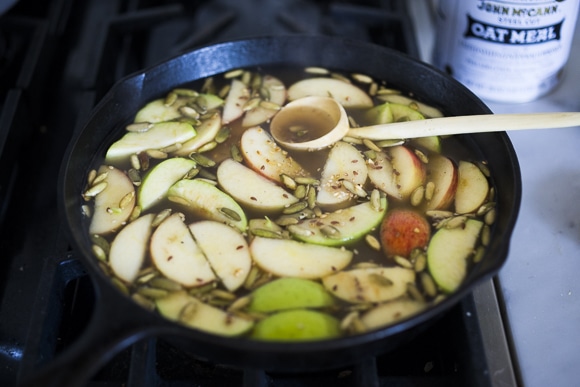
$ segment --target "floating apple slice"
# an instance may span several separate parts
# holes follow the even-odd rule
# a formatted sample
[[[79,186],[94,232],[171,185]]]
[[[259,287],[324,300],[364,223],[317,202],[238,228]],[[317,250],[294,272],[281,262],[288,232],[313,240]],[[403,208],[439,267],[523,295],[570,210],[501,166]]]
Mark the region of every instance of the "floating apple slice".
[[[489,184],[486,177],[477,165],[473,163],[465,161],[460,161],[458,168],[458,181],[455,196],[455,211],[460,214],[470,213],[476,211],[484,202],[488,196]]]
[[[229,92],[225,100],[222,115],[222,120],[223,124],[229,124],[242,116],[244,112],[244,106],[250,97],[250,92],[248,87],[241,81],[237,79],[232,79]]]
[[[203,94],[203,93],[196,96],[179,96],[172,104],[167,104],[165,98],[158,99],[150,102],[138,111],[133,122],[144,122],[155,123],[174,120],[182,116],[180,109],[190,102],[199,99],[203,99],[204,103],[204,107],[208,110],[214,109],[220,106],[224,103],[223,99],[213,94]]]
[[[168,199],[180,205],[186,213],[188,213],[197,218],[213,220],[234,226],[243,232],[247,227],[247,218],[243,210],[233,198],[212,184],[202,180],[196,179],[192,180],[180,180],[170,187],[167,194]]]
[[[183,214],[178,213],[174,213],[162,222],[152,234],[150,244],[150,252],[153,263],[163,275],[187,287],[200,286],[216,280],[216,277],[202,251],[193,238],[188,227],[184,224]]]
[[[255,237],[250,245],[250,250],[253,260],[264,270],[280,277],[296,277],[310,279],[322,278],[337,271],[341,270],[349,264],[354,254],[350,251],[345,249],[309,244],[287,239],[274,239],[259,237]]]
[[[415,271],[400,267],[379,267],[377,268],[368,268],[343,271],[327,276],[322,279],[323,284],[330,293],[341,299],[352,303],[375,302],[381,302],[394,299],[404,295],[407,291],[407,284],[415,282]]]
[[[433,106],[427,105],[414,99],[405,96],[400,94],[396,94],[383,94],[379,96],[379,99],[388,102],[395,104],[410,106],[411,105],[416,106],[418,111],[425,117],[431,118],[440,117],[444,117],[441,111]]]
[[[178,157],[164,160],[149,171],[143,178],[138,190],[138,203],[142,211],[145,211],[157,204],[165,197],[170,187],[176,182],[184,177],[190,170],[196,166],[194,160]]]
[[[96,195],[94,202],[94,209],[89,228],[90,234],[108,234],[118,229],[124,225],[129,218],[135,205],[135,190],[133,184],[126,174],[114,167],[110,166],[101,166],[98,170],[98,175],[106,174],[106,178],[101,183],[106,184],[106,188]]]
[[[342,105],[346,108],[369,108],[373,106],[373,102],[370,96],[364,91],[358,87],[350,83],[338,79],[319,77],[301,80],[291,85],[288,89],[288,99],[292,101],[307,96],[321,96],[326,97],[330,96],[336,99]]]
[[[320,182],[316,199],[317,204],[322,208],[329,211],[333,211],[347,206],[359,197],[345,186],[346,182],[361,189],[366,181],[368,174],[367,166],[361,152],[352,145],[341,141],[334,144],[329,154],[322,171]]]
[[[320,283],[305,279],[288,277],[284,278],[279,278],[265,284],[254,290],[251,294],[251,302],[248,308],[252,311],[263,312],[272,312],[286,309],[309,308],[317,308],[328,307],[334,305],[335,300]]]
[[[424,184],[426,176],[424,164],[419,159],[412,150],[404,146],[397,146],[389,148],[391,160],[396,177],[400,197],[406,200],[416,188]]]
[[[179,143],[184,143],[196,135],[196,131],[191,124],[182,122],[162,122],[154,124],[149,130],[143,132],[128,132],[120,139],[112,144],[107,151],[106,156],[106,162],[113,164],[121,163],[128,160],[132,154],[136,154],[149,149],[158,149]]]
[[[261,320],[256,324],[252,333],[252,338],[260,340],[281,341],[296,341],[329,339],[340,335],[340,324],[338,320],[331,315],[317,311],[302,309],[296,309],[294,310],[282,311]]]
[[[441,228],[433,236],[429,244],[427,251],[427,261],[429,270],[434,280],[441,289],[446,293],[450,293],[457,289],[463,281],[467,272],[468,262],[468,258],[474,251],[483,222],[473,219],[468,219],[464,226],[450,229]]]
[[[219,166],[217,170],[217,177],[219,186],[226,192],[232,196],[239,204],[255,211],[261,214],[269,214],[280,211],[284,208],[298,201],[296,197],[288,192],[277,184],[251,169],[231,159],[225,159]]]
[[[380,201],[380,207],[375,209],[370,202],[366,202],[356,205],[312,219],[305,219],[296,224],[288,228],[294,238],[305,242],[329,246],[342,246],[359,240],[380,224],[387,210],[387,199],[383,197]]]
[[[262,87],[266,90],[269,95],[269,102],[273,103],[279,106],[283,105],[286,99],[286,89],[284,84],[277,78],[270,75],[264,75],[262,83]],[[257,105],[258,106],[246,112],[242,121],[242,127],[250,127],[255,126],[267,121],[275,115],[278,110]]]
[[[201,330],[210,333],[229,337],[242,335],[250,330],[254,324],[251,320],[245,319],[204,303],[194,297],[190,296],[185,291],[171,292],[168,296],[161,298],[155,300],[156,306],[160,314],[169,320],[177,322],[189,327]]]
[[[230,291],[234,291],[242,285],[250,270],[252,262],[247,243],[244,237],[237,229],[219,222],[209,220],[196,222],[189,225],[190,231],[216,274],[220,279],[224,286]]]
[[[426,308],[426,303],[408,299],[397,299],[377,306],[368,311],[361,316],[361,320],[368,329],[374,329],[389,325],[416,314]]]
[[[130,223],[119,232],[111,243],[109,255],[109,263],[112,270],[117,277],[131,284],[136,278],[144,262],[151,233],[151,225],[154,218],[154,214],[146,214]]]
[[[202,121],[200,125],[196,127],[197,135],[185,142],[172,154],[179,156],[187,156],[209,142],[213,141],[221,128],[221,118],[219,113],[217,111],[208,118]]]
[[[281,182],[280,176],[283,174],[293,177],[302,177],[309,176],[309,173],[295,160],[286,151],[279,147],[269,133],[260,127],[252,127],[244,131],[240,141],[240,146],[243,157],[249,167],[272,181]]]
[[[441,210],[446,209],[450,206],[454,199],[456,190],[458,185],[458,177],[457,168],[454,162],[445,156],[439,155],[431,155],[427,167],[427,180],[434,184],[434,189],[432,197],[430,200],[426,201],[424,208],[427,210]]]
[[[402,197],[399,190],[397,179],[393,166],[388,155],[384,152],[377,152],[374,160],[369,161],[367,169],[368,171],[368,176],[372,184],[378,189],[382,191],[391,197],[402,201]]]

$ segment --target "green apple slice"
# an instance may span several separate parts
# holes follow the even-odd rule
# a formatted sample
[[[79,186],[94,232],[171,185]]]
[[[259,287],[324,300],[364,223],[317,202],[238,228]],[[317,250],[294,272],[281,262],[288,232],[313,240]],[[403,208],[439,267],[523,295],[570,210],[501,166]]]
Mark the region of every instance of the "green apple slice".
[[[176,182],[184,177],[196,164],[193,160],[179,157],[164,160],[149,171],[143,178],[138,190],[138,204],[144,212],[145,211],[157,204],[165,197],[170,187]]]
[[[323,284],[330,293],[341,299],[352,303],[375,302],[381,302],[394,299],[404,295],[407,291],[407,284],[415,282],[415,273],[413,270],[400,267],[374,267],[372,268],[354,269],[340,272],[327,276],[322,279]]]
[[[252,333],[252,338],[260,340],[281,341],[291,341],[320,340],[333,338],[340,336],[340,324],[337,319],[327,314],[316,311],[300,309],[296,309],[277,313],[257,322]]]
[[[136,154],[149,149],[158,149],[179,143],[184,143],[196,135],[196,131],[191,124],[182,122],[162,122],[154,124],[149,130],[143,132],[126,132],[123,137],[112,144],[107,151],[106,156],[106,162],[113,164],[120,163],[127,160],[132,154]]]
[[[184,142],[180,148],[173,153],[174,155],[181,156],[187,156],[191,153],[198,150],[199,148],[213,140],[216,136],[221,128],[221,118],[219,113],[217,111],[208,118],[202,121],[200,125],[196,127],[196,135],[188,141]]]
[[[457,172],[458,174],[458,181],[455,196],[455,211],[460,214],[470,213],[476,211],[484,202],[488,196],[489,184],[486,177],[478,166],[473,163],[466,161],[460,161]]]
[[[352,145],[341,141],[334,144],[329,154],[322,171],[320,182],[316,199],[317,204],[325,210],[331,211],[346,207],[359,197],[346,187],[344,181],[348,181],[351,185],[362,187],[366,181],[368,174],[368,169],[361,152]]]
[[[252,169],[273,181],[281,183],[281,175],[284,174],[293,177],[302,177],[309,176],[308,172],[293,158],[284,150],[277,145],[275,141],[268,132],[260,127],[253,127],[245,130],[241,137],[240,144],[242,155],[247,165]]]
[[[250,91],[246,84],[237,79],[232,79],[230,86],[230,89],[226,97],[222,114],[222,120],[223,124],[228,124],[236,120],[242,116],[244,112],[244,106],[250,97]]]
[[[119,232],[111,242],[109,256],[109,263],[112,270],[117,277],[131,284],[136,278],[142,266],[145,259],[151,233],[151,225],[154,218],[154,214],[146,214],[130,223]]]
[[[253,260],[264,270],[280,277],[295,277],[309,279],[315,279],[324,277],[337,271],[341,270],[349,264],[353,257],[353,253],[347,249],[316,245],[304,243],[298,241],[285,239],[275,239],[259,237],[255,237],[250,244],[250,250]]]
[[[239,336],[249,331],[254,324],[253,321],[233,315],[213,306],[206,304],[182,291],[172,293],[165,297],[156,299],[155,301],[157,309],[161,315],[168,319],[179,323],[191,328],[198,329],[210,333],[230,337]]]
[[[270,312],[288,309],[309,308],[319,308],[328,307],[334,305],[335,300],[320,283],[305,279],[288,277],[284,278],[279,278],[263,285],[256,289],[251,294],[251,302],[248,308],[252,311],[263,312]]]
[[[350,83],[338,79],[321,77],[316,77],[297,81],[288,88],[288,99],[291,101],[308,96],[321,96],[326,97],[330,96],[336,99],[342,105],[346,108],[369,108],[373,106],[373,102],[370,96],[364,91],[358,87]]]
[[[390,123],[394,121],[393,113],[390,107],[391,103],[382,103],[384,104],[377,105],[365,111],[362,118],[368,125],[372,125]]]
[[[166,121],[170,121],[180,117],[181,115],[178,108],[185,104],[185,100],[177,101],[171,105],[166,105],[164,97],[160,99],[154,100],[148,103],[138,111],[133,122],[143,122],[156,123]]]
[[[182,213],[174,213],[162,222],[152,234],[150,242],[150,253],[153,262],[160,272],[168,278],[188,287],[200,286],[215,281],[216,277],[210,265],[202,251],[197,244],[184,222]]]
[[[178,204],[188,213],[198,218],[218,221],[236,227],[242,232],[246,230],[247,226],[247,218],[243,210],[235,200],[229,195],[212,184],[200,179],[194,179],[192,180],[180,180],[170,187],[167,194],[168,199]]]
[[[387,199],[384,197],[380,199],[380,207],[376,210],[370,202],[366,202],[327,214],[321,217],[310,219],[305,219],[289,228],[289,230],[294,238],[302,241],[319,245],[334,246],[341,246],[358,241],[378,226],[386,213],[387,209]]]
[[[299,201],[296,197],[277,184],[251,169],[232,159],[225,159],[219,166],[217,170],[217,177],[219,186],[226,192],[232,196],[240,205],[262,214],[269,214],[280,211],[284,208]]]
[[[424,117],[429,118],[443,117],[443,113],[438,109],[432,106],[428,105],[406,96],[399,94],[392,93],[394,94],[383,94],[379,96],[379,99],[394,104],[404,105],[408,106],[412,105],[417,107],[417,109]]]
[[[427,307],[424,302],[403,298],[381,304],[371,309],[360,317],[362,322],[368,329],[373,329],[383,327],[397,322],[418,313]]]
[[[282,82],[276,77],[269,75],[264,75],[262,83],[262,88],[267,91],[269,97],[268,101],[279,106],[283,105],[286,99],[286,88],[283,82]],[[258,105],[257,107],[245,112],[242,122],[242,127],[250,127],[255,126],[267,121],[277,113],[277,109],[268,108],[261,105]]]
[[[252,262],[248,245],[243,235],[236,229],[232,227],[216,221],[207,220],[193,223],[189,225],[189,229],[211,266],[213,270],[227,289],[232,292],[238,289],[244,282],[251,268]]]
[[[106,184],[106,188],[96,195],[94,202],[94,209],[89,228],[90,234],[107,234],[116,230],[125,225],[131,214],[135,205],[135,189],[132,182],[125,173],[115,167],[109,166],[101,166],[98,170],[98,175],[106,174],[106,178],[101,183]]]
[[[469,256],[473,253],[483,224],[480,220],[468,219],[464,226],[450,229],[443,228],[437,231],[432,237],[427,250],[427,261],[429,270],[434,280],[441,289],[446,293],[450,293],[456,290],[461,284],[466,276]]]

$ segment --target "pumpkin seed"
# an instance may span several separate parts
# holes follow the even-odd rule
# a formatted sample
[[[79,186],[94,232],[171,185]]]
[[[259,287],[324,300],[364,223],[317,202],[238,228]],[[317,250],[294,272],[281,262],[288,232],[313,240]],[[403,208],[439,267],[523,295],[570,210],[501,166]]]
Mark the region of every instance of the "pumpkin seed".
[[[192,179],[199,174],[200,170],[199,168],[195,168],[195,167],[191,169],[185,174],[184,179]]]
[[[397,94],[401,94],[400,90],[393,89],[389,88],[382,87],[377,91],[377,95],[388,95]]]
[[[229,138],[231,134],[231,130],[230,127],[226,126],[222,126],[216,135],[215,139],[213,140],[219,144],[220,144],[224,142]]]
[[[218,209],[219,212],[228,218],[236,222],[241,221],[241,217],[236,211],[226,207],[222,207]]]
[[[175,143],[170,145],[159,149],[161,152],[168,153],[168,154],[171,153],[175,152],[181,148],[183,144],[179,143]]]
[[[250,230],[250,233],[255,236],[273,239],[283,239],[283,236],[281,232],[273,230],[261,228],[255,228]]]
[[[477,217],[478,216],[482,216],[486,214],[495,207],[496,202],[486,202],[480,206],[476,212]]]
[[[134,154],[133,153],[130,157],[130,160],[132,168],[137,171],[141,169],[141,164],[138,155]]]
[[[413,267],[416,272],[421,272],[425,270],[427,265],[427,257],[425,253],[423,252],[419,252],[415,257],[413,263],[414,261]]]
[[[308,207],[308,203],[306,202],[299,202],[292,204],[284,208],[282,211],[283,214],[293,214],[299,212]]]
[[[218,144],[216,141],[211,141],[207,143],[198,148],[197,152],[202,153],[215,149]]]
[[[248,111],[253,109],[259,106],[261,99],[259,98],[254,98],[250,99],[243,105],[242,110],[244,111]]]
[[[423,186],[419,186],[413,190],[410,196],[410,204],[415,207],[420,205],[423,200],[425,196],[425,187]]]
[[[379,190],[374,188],[371,192],[370,199],[370,203],[372,208],[376,211],[380,211],[382,210],[381,205],[381,194]]]
[[[155,217],[152,222],[151,226],[154,228],[158,226],[166,219],[172,214],[172,210],[170,207],[159,212]]]
[[[149,149],[144,152],[151,158],[154,159],[166,159],[168,156],[168,154],[159,150],[155,149]]]
[[[135,122],[137,123],[133,123],[126,126],[126,130],[130,132],[139,132],[137,133],[145,132],[152,128],[154,126],[152,123],[148,122]]]
[[[291,226],[288,226],[288,230],[293,234],[308,237],[314,235],[314,231],[306,229],[305,228],[293,225],[289,225]]]
[[[154,299],[166,297],[169,293],[167,290],[148,287],[146,286],[142,286],[144,287],[139,287],[136,292],[141,295],[148,298]]]
[[[280,110],[281,108],[281,106],[280,105],[270,101],[264,100],[262,100],[259,104],[260,107],[270,110]]]
[[[421,274],[420,272],[420,277],[421,285],[426,295],[430,297],[435,297],[437,294],[437,288],[435,283],[431,275],[426,272],[422,272]]]
[[[435,190],[435,186],[434,182],[430,181],[426,183],[425,187],[425,191],[424,195],[425,199],[429,201],[430,200],[434,197],[433,196]]]
[[[376,152],[380,152],[381,150],[382,149],[378,146],[372,141],[368,139],[363,139],[363,144],[368,148]]]
[[[150,287],[154,288],[161,289],[168,291],[178,291],[182,289],[182,285],[170,279],[163,277],[156,277],[151,279],[148,283]]]
[[[365,84],[371,84],[373,81],[372,77],[369,76],[365,74],[358,73],[354,73],[350,76],[356,81]]]
[[[356,128],[361,126],[356,122],[356,120],[350,115],[348,115],[349,126],[352,128]],[[364,139],[363,142],[364,144]]]
[[[141,214],[142,209],[141,206],[137,205],[133,208],[133,209],[129,217],[129,221],[131,222],[137,219]]]
[[[491,238],[491,230],[489,226],[490,225],[485,224],[482,229],[481,232],[481,237],[480,235],[481,242],[483,246],[488,246],[490,242]]]
[[[354,195],[363,198],[367,196],[367,192],[358,184],[355,184],[348,180],[342,180],[342,184],[344,188],[345,188]]]
[[[236,70],[232,70],[225,73],[224,76],[225,79],[230,79],[238,77],[242,75],[244,71],[243,69],[234,69]]]
[[[283,173],[283,174],[280,175],[280,179],[283,185],[287,188],[292,190],[296,190],[297,186],[297,184],[295,180],[291,177],[288,175]]]
[[[189,289],[188,293],[193,296],[199,297],[201,295],[208,293],[217,286],[217,282],[210,282],[200,286]]]
[[[310,66],[312,67],[308,67],[303,70],[307,73],[311,74],[326,75],[330,73],[327,69],[320,67]]]
[[[407,286],[407,292],[411,299],[421,302],[425,302],[425,300],[423,296],[417,287],[414,283],[408,282],[406,288]]]
[[[261,270],[256,266],[252,266],[243,284],[243,287],[248,290],[252,289],[254,284],[257,280],[258,278],[261,274]]]
[[[91,207],[85,204],[84,203],[81,207],[81,212],[83,216],[90,218],[92,214],[92,212]]]
[[[187,105],[183,105],[185,106],[182,106],[178,109],[180,114],[182,114],[182,115],[190,118],[197,119],[201,116],[200,115],[199,111],[192,107]]]
[[[414,151],[415,154],[419,159],[422,163],[427,164],[429,163],[429,159],[425,153],[420,150],[416,149]]]
[[[257,91],[258,89],[258,94],[260,98],[264,101],[270,101],[271,96],[270,89],[266,87],[262,86],[256,87]]]
[[[134,200],[135,195],[135,191],[132,191],[127,194],[123,196],[119,203],[119,208],[124,209]]]
[[[333,72],[331,72],[330,75],[331,78],[339,80],[349,84],[352,83],[350,79],[344,75],[339,73]]]
[[[234,159],[236,161],[241,162],[243,161],[243,157],[239,148],[238,148],[235,144],[230,147],[230,154],[233,160]]]
[[[335,227],[331,225],[322,225],[324,226],[320,227],[320,232],[325,236],[329,238],[336,238],[340,237],[340,230]]]
[[[282,215],[284,216],[281,216],[275,221],[277,225],[281,226],[285,226],[294,225],[299,223],[299,218],[298,218],[294,216]]]
[[[294,191],[294,196],[299,199],[302,199],[306,197],[307,191],[307,186],[303,185],[297,185]]]
[[[309,185],[318,186],[320,183],[320,181],[314,178],[308,177],[295,177],[294,179],[298,185],[299,184]]]
[[[215,166],[216,162],[213,160],[199,153],[192,152],[189,156],[192,160],[193,160],[199,165],[203,167],[210,168]]]
[[[393,260],[394,260],[396,264],[404,268],[411,269],[413,269],[413,266],[411,262],[405,257],[397,255],[393,256]]]
[[[100,182],[87,189],[83,195],[83,196],[88,197],[94,197],[103,191],[103,190],[107,188],[108,184],[107,182]]]
[[[362,145],[363,142],[361,138],[359,138],[348,136],[344,136],[341,141],[351,144],[360,145]]]
[[[496,212],[495,208],[493,208],[486,213],[484,217],[484,221],[487,225],[491,225],[495,222],[496,216]]]
[[[369,87],[368,93],[370,94],[368,95],[375,96],[377,94],[378,88],[379,87],[377,83],[376,82],[372,82]]]
[[[231,88],[231,84],[227,84],[222,87],[217,94],[219,97],[223,99],[226,98],[226,97],[229,92]]]
[[[177,88],[172,91],[179,96],[188,97],[195,97],[199,95],[200,94],[196,91],[192,89],[182,88]]]
[[[473,260],[472,258],[473,263],[477,263],[481,261],[483,259],[485,252],[485,247],[483,246],[479,246],[476,250],[473,256]]]
[[[240,79],[245,85],[249,85],[252,78],[252,73],[248,71],[244,71],[241,76],[241,79]]]
[[[355,318],[359,318],[359,311],[353,311],[349,313],[341,320],[340,325],[340,329],[344,331],[348,330],[350,327],[352,322]]]
[[[383,140],[375,142],[375,144],[381,148],[385,148],[397,146],[402,145],[406,142],[405,141],[401,139],[402,140]]]
[[[96,244],[93,244],[92,247],[92,251],[96,258],[101,261],[106,262],[107,260],[107,255],[103,248],[100,246]]]
[[[316,190],[313,188],[309,188],[307,194],[307,199],[306,197],[308,208],[311,209],[312,209],[316,207]]]
[[[381,246],[379,240],[374,236],[370,234],[368,234],[365,236],[365,240],[368,245],[373,249],[377,251],[379,251],[381,250]]]
[[[138,154],[139,162],[140,166],[141,166],[140,170],[145,171],[147,171],[149,167],[150,163],[150,159],[149,155],[145,152],[141,152]]]
[[[168,107],[171,106],[177,101],[178,97],[177,92],[176,94],[173,90],[166,95],[166,96],[164,100],[164,105]]]
[[[211,296],[225,300],[232,301],[236,299],[236,295],[235,294],[228,291],[216,288],[216,289],[211,290],[210,293]]]
[[[364,151],[363,153],[366,158],[375,161],[377,157],[377,153],[374,151],[369,149],[369,150]]]
[[[481,162],[477,161],[476,164],[484,175],[489,178],[491,174],[489,168],[486,163],[487,162]]]
[[[197,304],[194,302],[189,302],[182,308],[180,312],[178,317],[178,321],[183,321],[181,322],[189,321],[194,317],[197,312]]]
[[[95,169],[91,169],[93,170],[90,170],[87,176],[87,186],[92,186],[94,183],[94,181],[97,176],[97,172]]]
[[[126,284],[116,277],[112,277],[111,280],[112,283],[115,288],[116,288],[124,294],[127,295],[129,294],[129,290]]]
[[[252,300],[252,296],[242,296],[244,297],[240,297],[230,304],[227,310],[230,312],[235,311],[237,311],[246,307],[250,304]]]
[[[449,220],[445,223],[444,227],[448,229],[452,229],[464,226],[466,221],[467,221],[468,217],[463,215],[464,216],[458,216],[447,219]]]
[[[453,216],[453,212],[449,211],[439,210],[428,210],[430,211],[426,211],[426,215],[431,218],[435,220],[437,220],[449,218]]]
[[[389,287],[393,285],[393,281],[386,277],[382,275],[375,273],[370,273],[368,276],[369,281],[374,284],[383,287]]]

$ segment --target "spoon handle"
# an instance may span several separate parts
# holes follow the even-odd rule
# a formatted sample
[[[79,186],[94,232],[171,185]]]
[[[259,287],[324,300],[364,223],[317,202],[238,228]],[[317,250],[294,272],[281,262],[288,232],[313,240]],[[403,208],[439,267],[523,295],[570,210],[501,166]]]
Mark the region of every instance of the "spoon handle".
[[[517,130],[532,129],[544,129],[580,126],[580,112],[556,112],[554,113],[497,114],[462,116],[444,117],[376,125],[350,129],[347,135],[353,137],[364,138],[372,140],[386,140],[423,137],[441,135],[449,135]]]

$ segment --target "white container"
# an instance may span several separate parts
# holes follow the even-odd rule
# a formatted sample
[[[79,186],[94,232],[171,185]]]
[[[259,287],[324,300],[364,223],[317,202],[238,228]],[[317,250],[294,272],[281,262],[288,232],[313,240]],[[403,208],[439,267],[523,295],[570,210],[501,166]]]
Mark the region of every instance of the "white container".
[[[449,73],[481,98],[502,102],[527,102],[536,99],[552,90],[560,81],[563,69],[568,59],[573,38],[580,0],[497,0],[493,1],[471,0],[438,0],[435,5],[437,34],[434,49],[434,64]]]

